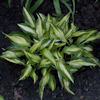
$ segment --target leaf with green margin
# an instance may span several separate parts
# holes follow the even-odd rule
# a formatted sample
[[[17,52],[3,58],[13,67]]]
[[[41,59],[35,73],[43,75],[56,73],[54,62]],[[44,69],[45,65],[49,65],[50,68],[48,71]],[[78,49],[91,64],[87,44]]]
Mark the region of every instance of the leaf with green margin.
[[[4,100],[3,96],[0,95],[0,100]]]
[[[58,71],[57,70],[59,80],[62,87],[63,89],[64,85],[63,82],[63,78],[60,72]]]
[[[25,65],[25,64],[21,59],[17,58],[2,58],[8,61],[16,64]]]
[[[33,44],[33,45],[29,50],[30,54],[31,53],[35,52],[42,43],[42,41],[40,41]]]
[[[39,83],[39,93],[41,100],[43,97],[43,95],[44,87],[48,84],[50,77],[48,72],[47,74],[45,74],[42,78]]]
[[[49,84],[48,82],[48,84],[52,91],[54,91],[56,87],[56,80],[54,76],[55,75],[50,74]]]
[[[52,54],[49,49],[46,48],[42,50],[43,55],[48,59],[56,66],[56,62]]]
[[[46,67],[48,68],[51,64],[51,63],[52,62],[47,59],[42,59],[39,66],[38,65],[38,69]]]
[[[73,78],[70,71],[71,70],[68,70],[67,66],[66,66],[60,61],[58,61],[57,64],[57,69],[65,79],[68,78],[73,84],[74,82]]]
[[[20,77],[19,81],[22,80],[27,79],[25,78],[29,77],[30,74],[32,70],[32,68],[31,64],[29,64],[25,67],[27,68],[22,69],[22,75]]]
[[[35,27],[35,23],[32,19],[30,15],[26,9],[26,8],[23,7],[25,19],[28,21],[29,25],[33,28]]]
[[[86,30],[83,30],[79,31],[73,32],[71,36],[73,37],[77,37],[85,34],[88,32]]]
[[[51,23],[50,23],[54,31],[54,32],[58,38],[60,38],[63,42],[67,42],[67,40],[65,38],[63,31],[59,29],[59,28],[55,26]]]
[[[29,47],[31,45],[22,37],[18,36],[14,36],[8,35],[4,33],[3,34],[7,37],[11,40],[11,41],[20,46],[24,46]]]
[[[79,37],[78,38],[75,43],[76,44],[81,44],[79,43],[83,42],[96,32],[96,30],[89,30],[87,33]]]
[[[36,33],[38,34],[38,38],[41,38],[43,36],[44,32],[43,33],[44,29],[43,31],[42,21],[39,15],[37,15],[38,19],[37,18],[36,29]]]
[[[90,57],[90,60],[100,67],[100,63],[99,59],[98,59],[94,57]]]
[[[50,45],[51,40],[49,39],[46,40],[45,39],[43,43],[42,41],[42,45],[37,49],[40,50],[41,50],[45,48]]]
[[[70,82],[64,79],[63,78],[64,87],[67,92],[71,94],[75,95],[74,92],[71,91],[69,87],[70,83]]]
[[[62,18],[57,26],[60,27],[64,24],[64,23],[69,22],[70,13],[69,13]]]
[[[46,30],[49,31],[50,27],[51,18],[49,17],[51,17],[48,13],[46,23]]]
[[[17,58],[16,54],[15,53],[15,52],[7,50],[8,51],[2,52],[2,55],[0,57],[3,58]]]
[[[35,74],[36,69],[32,69],[31,73],[30,74],[31,78],[33,79],[34,83],[35,84],[38,79],[38,77],[36,73]]]
[[[76,45],[72,45],[70,46],[65,46],[62,51],[63,52],[67,54],[73,54],[73,53],[81,51],[81,48],[77,47]]]
[[[82,43],[83,44],[93,41],[92,42],[95,40],[100,38],[100,32],[98,33],[97,34],[97,35],[89,37],[87,40]]]
[[[42,67],[41,72],[43,76],[47,73],[48,69],[47,67],[44,68],[43,69]]]
[[[90,62],[85,59],[81,59],[83,58],[80,59],[72,60],[68,62],[69,65],[75,67],[75,68],[79,68],[83,66],[96,66],[96,64],[92,62]]]
[[[33,62],[37,63],[40,63],[41,59],[39,55],[35,54],[32,54],[26,51],[24,51],[25,55],[29,60],[29,61],[35,63]]]
[[[37,34],[34,29],[30,27],[26,24],[25,23],[21,23],[17,25],[22,29],[23,33],[24,31],[27,35],[28,34],[32,35],[36,37],[37,35]]]

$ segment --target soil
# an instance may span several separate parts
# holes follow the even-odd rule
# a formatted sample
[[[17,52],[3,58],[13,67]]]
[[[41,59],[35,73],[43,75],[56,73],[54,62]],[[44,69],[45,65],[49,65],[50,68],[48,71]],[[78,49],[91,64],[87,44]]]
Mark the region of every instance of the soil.
[[[60,83],[57,83],[57,87],[55,91],[53,92],[52,92],[47,85],[46,88],[45,88],[43,100],[100,100],[100,69],[98,66],[92,69],[88,67],[83,69],[83,68],[78,71],[78,72],[74,74],[74,77],[75,83],[71,85],[72,89],[75,93],[75,95],[74,96],[69,94],[64,90],[62,90],[59,84]],[[21,68],[22,70],[23,66],[13,64],[1,59],[0,60],[0,95],[2,95],[5,99],[6,100],[41,100],[37,91],[38,87],[38,82],[34,85],[32,80],[31,78],[27,78],[26,80],[20,82],[15,86],[12,85],[17,81],[21,73]],[[11,0],[14,2],[11,4],[11,8],[9,8],[7,1],[8,0],[0,0],[0,55],[2,52],[2,48],[5,48],[10,45],[10,42],[6,39],[2,33],[2,31],[6,33],[8,33],[14,31],[20,31],[20,30],[17,25],[17,23],[19,23],[23,22],[22,8],[20,4],[20,0]],[[98,30],[99,32],[100,30],[100,1],[98,1],[95,5],[94,1],[96,0],[80,0],[80,2],[76,3],[75,23],[77,26],[78,24],[79,29],[84,30],[93,28]],[[43,4],[33,13],[35,14],[40,12],[46,15],[48,14],[46,13],[55,14],[55,11],[53,5],[52,0],[44,0]],[[92,43],[92,45],[94,48],[93,54],[100,60],[100,40],[96,41],[98,42]],[[63,15],[65,15],[68,11],[64,5],[61,5]]]

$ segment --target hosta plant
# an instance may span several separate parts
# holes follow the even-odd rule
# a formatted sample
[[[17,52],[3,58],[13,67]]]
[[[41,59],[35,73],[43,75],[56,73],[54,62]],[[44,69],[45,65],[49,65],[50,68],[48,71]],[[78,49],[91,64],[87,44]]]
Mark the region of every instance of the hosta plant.
[[[46,85],[50,85],[49,86],[53,92],[54,91],[56,87],[56,81],[55,74],[53,74],[54,70],[56,72],[59,79],[59,81],[62,87],[63,88],[68,92],[74,95],[74,91],[73,93],[70,88],[71,82],[74,83],[73,73],[77,72],[78,70],[84,66],[88,66],[93,67],[99,65],[100,67],[100,63],[98,59],[94,57],[92,53],[93,49],[91,45],[87,44],[99,38],[100,38],[100,33],[95,30],[78,30],[78,27],[73,24],[74,23],[69,24],[69,21],[70,13],[69,13],[65,16],[63,18],[59,19],[55,17],[51,17],[48,13],[47,17],[41,13],[37,14],[37,20],[31,15],[30,17],[30,15],[26,9],[24,7],[24,23],[18,24],[18,25],[22,30],[24,32],[17,32],[17,31],[6,34],[3,32],[4,35],[11,41],[12,45],[7,48],[6,51],[2,52],[1,58],[13,63],[23,65],[24,67],[22,71],[22,73],[18,81],[20,81],[26,79],[27,77],[31,77],[33,79],[34,85],[38,79],[37,70],[41,70],[42,75],[41,79],[39,83],[39,89],[38,89],[41,100],[43,97],[43,92]]]

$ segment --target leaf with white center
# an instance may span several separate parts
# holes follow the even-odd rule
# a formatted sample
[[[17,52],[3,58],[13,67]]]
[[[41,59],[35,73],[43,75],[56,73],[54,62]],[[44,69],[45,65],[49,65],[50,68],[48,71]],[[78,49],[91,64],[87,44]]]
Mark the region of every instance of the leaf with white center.
[[[30,53],[32,53],[36,51],[40,45],[41,45],[42,41],[40,41],[33,44],[33,45],[29,50]]]
[[[65,38],[68,39],[70,37],[73,31],[73,28],[72,28],[66,33]]]
[[[63,89],[64,85],[63,82],[63,78],[60,72],[58,70],[57,73],[58,71],[58,76],[60,83]]]
[[[55,75],[50,74],[49,84],[48,82],[48,84],[52,91],[54,91],[56,87],[56,80],[54,76]]]
[[[59,38],[64,42],[68,41],[65,39],[65,37],[63,31],[59,29],[59,28],[55,26],[51,23],[50,23],[54,31],[55,35]]]
[[[79,31],[77,31],[72,33],[72,37],[77,37],[83,35],[87,33],[87,31],[83,30]]]
[[[100,31],[96,36],[92,36],[87,39],[87,40],[82,43],[83,44],[93,41],[100,38]]]
[[[41,59],[40,56],[36,55],[37,54],[32,54],[26,51],[24,51],[25,55],[29,60],[29,61],[35,63],[33,62],[38,63],[39,63]]]
[[[30,75],[32,78],[34,82],[34,85],[38,79],[38,77],[36,73],[35,74],[36,69],[32,69],[31,73],[30,74]]]
[[[19,36],[11,36],[4,33],[3,34],[9,38],[12,42],[20,46],[22,46],[29,47],[30,45],[25,39]]]
[[[100,62],[97,58],[93,57],[91,57],[90,60],[100,67]]]
[[[42,68],[41,71],[41,72],[43,76],[47,73],[48,69],[47,66],[46,68]]]
[[[3,58],[17,58],[16,54],[12,51],[8,51],[10,50],[3,52],[2,51],[2,55],[0,57]]]
[[[30,15],[26,9],[26,8],[23,7],[25,19],[26,19],[32,28],[35,27],[35,23],[32,19]]]
[[[58,61],[57,64],[57,69],[65,79],[68,78],[73,84],[74,82],[74,81],[70,71],[67,67],[68,66],[66,66],[60,61]]]
[[[12,63],[23,65],[25,65],[25,63],[21,60],[18,58],[3,58],[6,60]]]
[[[46,24],[46,30],[49,31],[50,27],[50,23],[51,19],[49,18],[51,17],[48,13]]]
[[[43,30],[42,21],[39,15],[38,16],[37,14],[38,18],[36,25],[37,23],[36,28],[36,33],[38,34],[38,38],[41,38],[43,35]]]
[[[39,86],[39,94],[42,100],[43,97],[43,94],[44,88],[48,83],[50,78],[49,75],[49,73],[48,73],[44,75],[40,81]]]
[[[92,46],[89,45],[85,46],[85,44],[82,48],[85,50],[91,52],[89,51],[93,51],[93,50]]]
[[[75,45],[70,45],[72,46],[68,46],[64,47],[62,51],[67,54],[73,54],[73,53],[81,51],[81,48],[80,48]]]
[[[19,80],[19,81],[22,80],[27,79],[25,78],[29,77],[30,74],[32,70],[32,66],[29,64],[25,67],[27,68],[22,69],[22,74]]]
[[[96,32],[96,30],[89,30],[87,33],[79,37],[78,38],[75,43],[76,44],[80,44],[81,42],[85,43],[83,42],[88,39],[88,38]]]
[[[46,17],[44,14],[40,13],[39,14],[40,18],[41,16],[42,21],[45,21]]]
[[[72,60],[68,62],[69,65],[74,67],[76,68],[80,67],[79,68],[82,66],[96,66],[96,64],[92,62],[87,61],[83,59],[75,59],[77,60]]]
[[[60,42],[56,43],[55,41],[55,47],[58,48],[63,46],[67,43],[58,43]]]
[[[71,91],[69,87],[70,83],[70,82],[64,79],[63,78],[64,86],[65,90],[69,93],[73,95],[75,95],[74,92]]]
[[[15,51],[15,53],[17,57],[21,57],[24,56],[24,52],[22,51]]]
[[[52,62],[47,59],[42,59],[39,66],[38,65],[38,69],[46,67],[48,68],[51,64],[51,63]]]
[[[45,48],[50,45],[51,40],[45,40],[42,44],[38,49],[39,50],[41,50]]]
[[[56,66],[56,62],[52,54],[49,49],[46,48],[42,50],[43,55],[48,59]]]
[[[58,27],[61,27],[63,23],[65,23],[69,21],[70,13],[69,13],[63,17],[60,21],[58,25]]]
[[[55,43],[55,39],[50,43],[49,48],[49,50],[53,49],[53,47]]]
[[[24,32],[27,34],[30,34],[36,37],[37,35],[34,29],[30,27],[26,24],[24,23],[20,23],[22,24],[18,24],[18,25],[22,30]]]

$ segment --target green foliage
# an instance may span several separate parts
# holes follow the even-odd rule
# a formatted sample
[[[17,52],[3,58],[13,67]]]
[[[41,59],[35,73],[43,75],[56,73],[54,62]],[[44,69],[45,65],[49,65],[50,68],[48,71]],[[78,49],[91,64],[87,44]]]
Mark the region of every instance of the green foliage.
[[[12,45],[10,46],[2,53],[1,58],[13,63],[23,65],[24,67],[22,71],[22,73],[19,79],[19,81],[23,80],[30,76],[33,80],[34,85],[38,79],[38,76],[36,72],[41,69],[42,77],[39,84],[39,94],[42,100],[43,96],[43,92],[46,85],[48,84],[52,91],[54,91],[56,87],[56,79],[52,72],[55,70],[56,72],[57,70],[58,77],[62,87],[63,88],[69,93],[74,95],[70,88],[71,82],[74,83],[74,79],[72,74],[76,72],[79,69],[84,66],[88,66],[92,67],[96,66],[100,66],[100,63],[98,59],[94,57],[92,53],[93,49],[88,43],[98,39],[100,38],[100,33],[95,30],[83,30],[79,31],[77,25],[76,27],[73,23],[69,24],[69,21],[70,13],[69,13],[65,16],[59,20],[57,17],[51,17],[48,13],[47,17],[41,13],[37,14],[37,20],[35,20],[33,16],[29,14],[27,10],[24,7],[24,18],[25,23],[18,24],[18,26],[22,29],[23,33],[19,32],[13,32],[9,34],[2,33],[11,41]]]
[[[63,4],[72,14],[73,19],[74,19],[75,9],[75,0],[52,0],[54,5],[54,6],[57,16],[61,16],[62,14],[60,5]],[[44,0],[37,0],[33,6],[31,6],[31,4],[33,0],[26,0],[25,5],[25,8],[31,13],[32,13],[42,4]],[[8,3],[11,8],[11,0],[8,0]],[[22,5],[25,0],[21,0],[21,3]],[[72,4],[69,4],[69,1],[72,1]]]
[[[0,94],[0,100],[4,100],[4,99]]]

